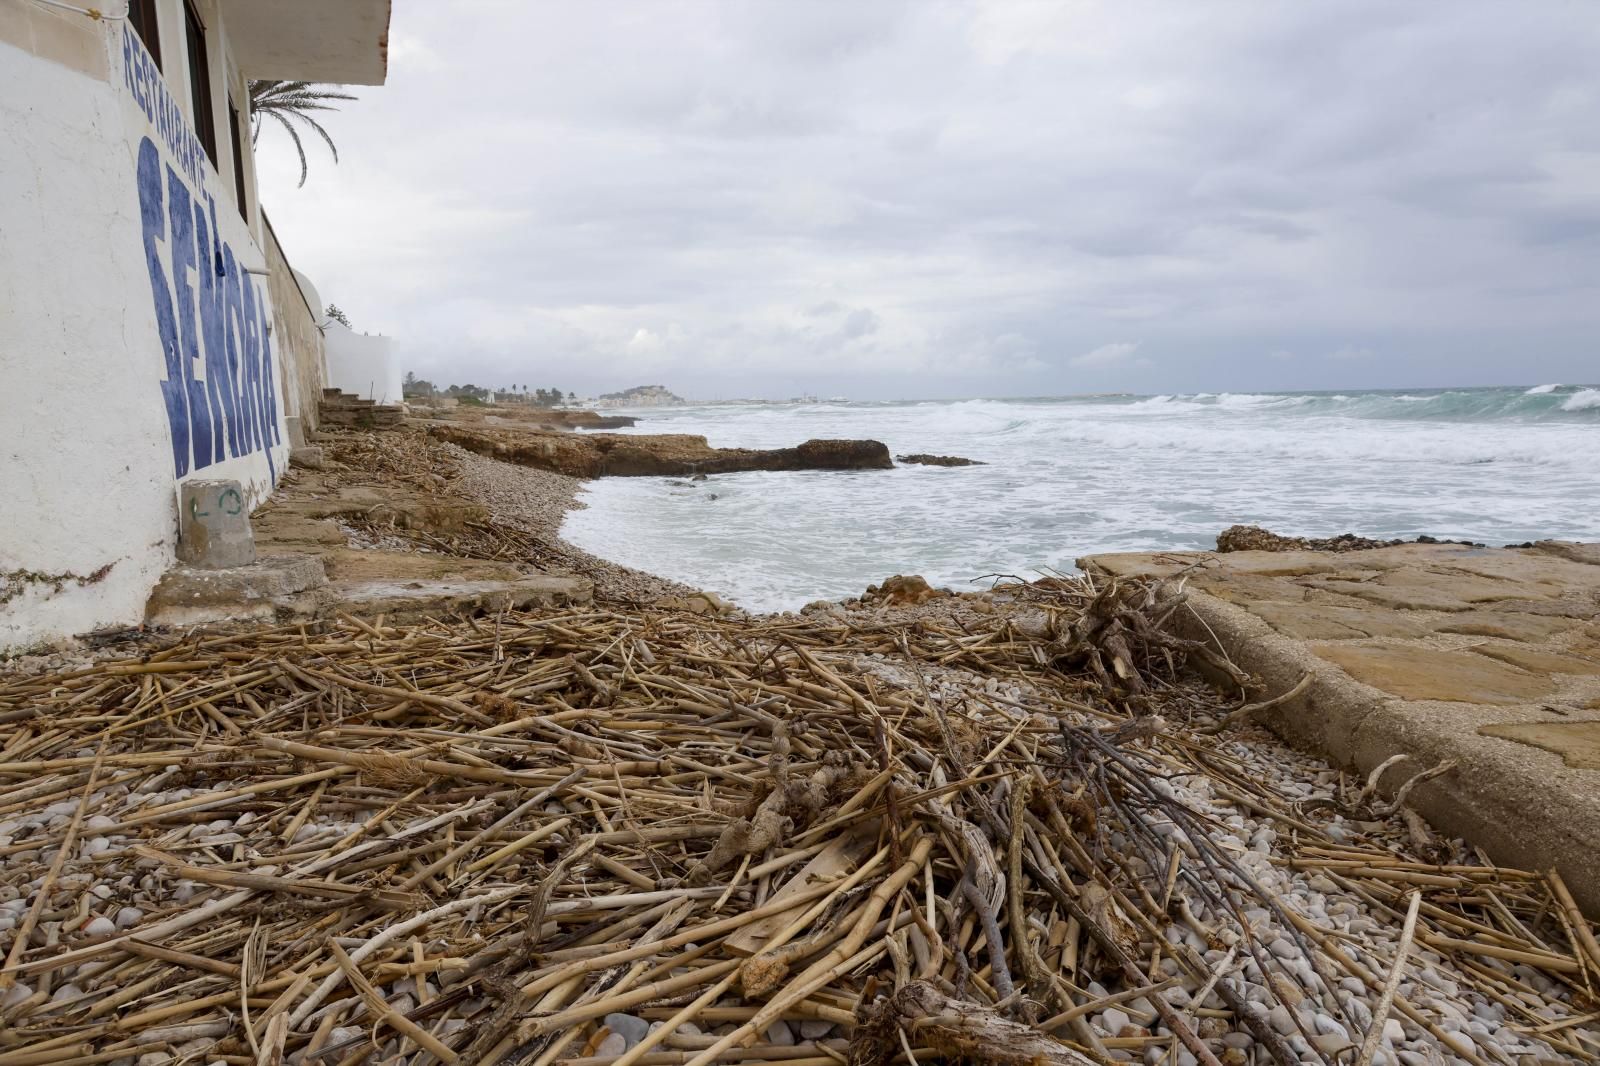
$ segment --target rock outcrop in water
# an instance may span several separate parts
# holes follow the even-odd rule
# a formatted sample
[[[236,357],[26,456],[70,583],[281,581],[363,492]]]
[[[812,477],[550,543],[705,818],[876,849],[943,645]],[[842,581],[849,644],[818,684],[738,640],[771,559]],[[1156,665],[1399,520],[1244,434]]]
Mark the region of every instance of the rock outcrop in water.
[[[988,465],[980,461],[957,456],[949,456],[915,453],[916,454],[900,455],[895,457],[898,462],[913,464],[947,467],[954,467],[980,465]]]
[[[1458,543],[1478,547],[1484,545],[1461,541],[1444,541],[1428,536],[1421,536],[1412,541],[1401,539],[1386,540],[1362,537],[1349,532],[1330,538],[1310,538],[1292,537],[1276,534],[1257,526],[1235,525],[1224,530],[1217,538],[1217,551],[1223,553],[1241,551],[1264,551],[1277,552],[1302,551],[1343,552],[1391,547],[1412,543],[1427,544]]]
[[[641,435],[553,433],[440,424],[428,428],[433,436],[473,452],[509,462],[584,478],[615,476],[676,476],[754,471],[890,469],[894,465],[887,448],[882,442],[867,440],[809,440],[793,448],[767,449],[711,448],[703,436],[679,434]]]

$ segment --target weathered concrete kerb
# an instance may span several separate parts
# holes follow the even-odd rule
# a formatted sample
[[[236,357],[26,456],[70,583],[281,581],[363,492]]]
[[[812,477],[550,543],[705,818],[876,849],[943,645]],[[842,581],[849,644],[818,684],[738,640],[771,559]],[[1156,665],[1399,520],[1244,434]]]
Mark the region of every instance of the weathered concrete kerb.
[[[1366,774],[1396,755],[1407,756],[1385,771],[1380,783],[1387,792],[1422,771],[1452,759],[1456,769],[1416,787],[1408,800],[1433,826],[1477,845],[1498,861],[1532,869],[1557,868],[1587,911],[1600,912],[1600,545],[1545,542],[1528,549],[1487,549],[1456,545],[1410,545],[1336,554],[1320,552],[1144,553],[1097,555],[1078,560],[1082,569],[1110,576],[1172,576],[1187,570],[1189,635],[1216,642],[1233,662],[1265,682],[1267,697],[1286,692],[1308,673],[1314,679],[1304,694],[1267,712],[1264,722],[1289,741]]]

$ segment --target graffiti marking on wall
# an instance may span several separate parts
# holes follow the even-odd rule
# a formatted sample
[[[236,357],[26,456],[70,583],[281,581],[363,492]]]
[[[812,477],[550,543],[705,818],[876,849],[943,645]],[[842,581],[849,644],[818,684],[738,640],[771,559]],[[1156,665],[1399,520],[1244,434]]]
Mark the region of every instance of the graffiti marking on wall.
[[[229,516],[236,516],[242,513],[244,507],[243,498],[238,490],[232,487],[224,488],[218,495],[216,502],[217,509],[223,514]],[[200,497],[196,495],[190,499],[190,508],[191,516],[195,518],[209,517],[213,512],[200,509]]]

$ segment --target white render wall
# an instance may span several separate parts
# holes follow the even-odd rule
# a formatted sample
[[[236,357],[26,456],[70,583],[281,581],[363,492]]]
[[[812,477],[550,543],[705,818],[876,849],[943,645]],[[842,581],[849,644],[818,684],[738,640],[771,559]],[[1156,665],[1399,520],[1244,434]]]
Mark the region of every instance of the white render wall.
[[[325,324],[326,355],[329,386],[381,404],[401,403],[403,379],[399,356],[392,339],[386,336],[356,333],[336,321]]]
[[[141,44],[120,20],[98,22],[21,0],[0,0],[0,351],[0,428],[0,653],[23,649],[58,637],[141,622],[148,591],[172,560],[177,526],[177,485],[188,477],[238,479],[254,507],[270,492],[287,459],[276,349],[263,324],[272,321],[264,278],[247,273],[265,260],[234,199],[224,101],[217,97],[221,177],[199,151],[185,113],[189,105],[179,0],[160,0],[166,78],[152,77]],[[205,0],[214,81],[241,85],[227,59],[221,15]]]

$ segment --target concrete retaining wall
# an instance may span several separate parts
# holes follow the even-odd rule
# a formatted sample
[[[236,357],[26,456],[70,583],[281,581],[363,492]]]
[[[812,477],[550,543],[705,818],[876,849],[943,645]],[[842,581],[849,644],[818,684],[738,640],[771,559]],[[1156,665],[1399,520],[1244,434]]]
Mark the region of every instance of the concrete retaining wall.
[[[325,339],[319,325],[321,316],[315,303],[316,295],[292,268],[269,221],[263,212],[263,232],[268,270],[268,285],[273,311],[273,340],[279,356],[284,413],[301,437],[291,442],[297,446],[305,443],[304,434],[316,428],[322,390],[327,384]]]
[[[140,621],[148,592],[174,556],[178,483],[194,476],[239,480],[251,506],[266,496],[285,466],[288,447],[271,335],[272,306],[261,249],[237,204],[232,176],[222,177],[203,152],[190,124],[182,33],[164,35],[165,77],[123,20],[99,21],[20,0],[0,0],[0,351],[7,386],[0,390],[0,426],[6,428],[0,474],[0,652],[25,647],[54,637]],[[216,4],[198,4],[209,31],[214,89],[240,90]],[[162,11],[181,29],[181,7],[163,0]],[[218,156],[231,168],[224,120]]]

